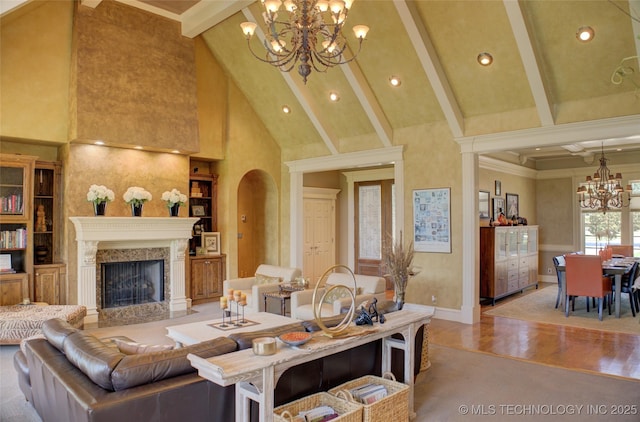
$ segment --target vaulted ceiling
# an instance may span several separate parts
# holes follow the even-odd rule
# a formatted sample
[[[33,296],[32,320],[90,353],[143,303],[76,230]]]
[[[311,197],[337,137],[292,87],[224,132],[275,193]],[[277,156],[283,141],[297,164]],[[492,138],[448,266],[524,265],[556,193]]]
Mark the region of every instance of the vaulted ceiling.
[[[640,55],[640,0],[539,0],[535,1],[495,0],[416,0],[355,0],[349,15],[347,40],[352,51],[357,51],[357,42],[350,29],[355,24],[367,24],[370,31],[357,58],[349,64],[330,69],[325,73],[312,72],[306,85],[295,71],[285,73],[254,58],[240,29],[240,23],[249,20],[263,24],[260,2],[235,0],[121,1],[181,22],[183,35],[190,37],[202,35],[212,52],[247,98],[285,154],[294,150],[303,155],[333,154],[393,145],[395,132],[408,128],[444,123],[458,142],[478,142],[484,138],[502,139],[503,151],[528,163],[569,154],[579,157],[588,156],[605,146],[605,150],[640,151],[640,81],[637,58],[625,62],[636,71],[620,85],[611,82],[612,74],[624,58]],[[577,41],[576,32],[581,26],[591,26],[596,37],[589,43]],[[478,65],[477,55],[488,51],[495,59],[490,67]],[[539,144],[518,145],[524,134],[539,139]],[[561,137],[565,129],[579,128],[577,137]],[[400,87],[392,87],[388,80],[393,74],[402,80]],[[339,93],[340,101],[332,102],[327,98],[331,91]],[[83,4],[96,7],[102,0],[83,0]],[[260,39],[253,39],[254,50],[261,51]],[[285,104],[292,110],[288,115],[281,111]]]

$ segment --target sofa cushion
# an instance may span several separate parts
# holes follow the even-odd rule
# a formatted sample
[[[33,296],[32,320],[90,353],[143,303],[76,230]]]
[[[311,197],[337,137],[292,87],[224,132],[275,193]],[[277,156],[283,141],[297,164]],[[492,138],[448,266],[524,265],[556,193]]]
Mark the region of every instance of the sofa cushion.
[[[59,318],[54,318],[43,322],[42,331],[48,342],[60,351],[64,353],[64,342],[69,335],[79,331],[66,321]]]
[[[200,343],[183,348],[174,349],[169,351],[161,351],[149,353],[124,356],[112,373],[111,380],[115,391],[122,390],[145,384],[154,382],[195,371],[195,369],[187,358],[187,354],[194,354],[203,358],[207,358],[236,351],[237,347],[236,342],[224,337]]]
[[[326,288],[328,292],[324,297],[323,302],[327,304],[332,304],[337,300],[351,297],[349,296],[349,290],[353,290],[352,287],[346,286],[335,286],[335,288],[331,285],[327,285]]]
[[[271,276],[255,273],[256,284],[260,285],[267,284],[277,284],[281,282],[283,278],[275,276]]]
[[[68,336],[64,343],[64,352],[68,360],[79,369],[96,384],[106,390],[115,391],[111,379],[112,372],[125,355],[113,348],[108,346],[94,336],[84,332],[79,331]]]
[[[116,345],[119,351],[127,355],[147,353],[172,350],[174,346],[170,345],[148,345],[131,341],[128,341],[117,338],[114,338],[113,341]]]

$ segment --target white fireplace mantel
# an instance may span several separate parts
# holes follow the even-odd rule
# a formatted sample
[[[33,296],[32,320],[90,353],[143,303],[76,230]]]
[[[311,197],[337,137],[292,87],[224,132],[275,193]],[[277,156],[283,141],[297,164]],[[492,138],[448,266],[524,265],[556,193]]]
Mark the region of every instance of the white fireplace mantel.
[[[87,310],[87,316],[84,322],[96,322],[98,318],[96,299],[96,254],[98,249],[115,248],[170,247],[170,284],[171,296],[169,302],[170,311],[183,311],[187,309],[185,286],[185,257],[188,241],[192,236],[192,227],[200,219],[196,218],[156,217],[101,217],[69,217],[75,226],[77,246],[77,256],[78,304],[86,306]]]

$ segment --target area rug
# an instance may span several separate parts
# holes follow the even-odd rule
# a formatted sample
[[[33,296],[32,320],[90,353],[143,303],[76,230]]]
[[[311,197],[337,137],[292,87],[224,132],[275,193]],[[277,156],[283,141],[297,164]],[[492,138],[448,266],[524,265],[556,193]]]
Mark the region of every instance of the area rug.
[[[569,370],[486,354],[461,350],[432,344],[430,353],[432,365],[429,370],[418,375],[415,391],[416,422],[515,421],[519,422],[554,421],[639,421],[639,411],[637,407],[640,382],[636,381]]]
[[[640,317],[637,313],[635,319],[632,315],[627,295],[622,295],[621,308],[621,318],[615,318],[615,307],[612,308],[612,315],[608,315],[608,311],[604,310],[603,321],[599,321],[597,308],[590,307],[590,312],[586,312],[586,298],[577,298],[574,311],[570,312],[569,317],[565,317],[564,308],[554,308],[557,295],[557,286],[552,285],[503,304],[498,303],[495,307],[484,312],[487,315],[551,324],[623,333],[640,334]]]

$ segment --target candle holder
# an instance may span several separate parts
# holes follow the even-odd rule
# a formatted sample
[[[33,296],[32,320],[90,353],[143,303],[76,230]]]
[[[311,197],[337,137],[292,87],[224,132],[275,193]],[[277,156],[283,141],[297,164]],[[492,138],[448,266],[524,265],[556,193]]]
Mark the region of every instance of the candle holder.
[[[222,311],[222,324],[221,322],[220,327],[225,328],[229,326],[225,323],[225,315],[227,312],[227,308],[225,307]]]
[[[246,302],[244,302],[240,304],[240,305],[242,309],[242,317],[241,324],[246,324],[247,322],[247,320],[245,320],[244,313],[246,305]]]
[[[239,311],[239,301],[235,301],[236,307],[236,319],[234,325],[238,327],[242,325],[239,319],[240,316]]]

